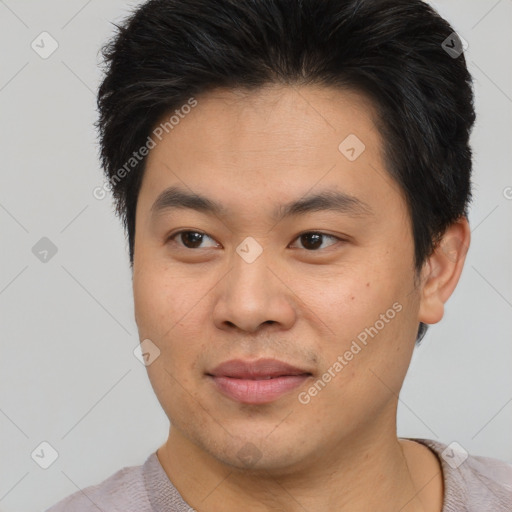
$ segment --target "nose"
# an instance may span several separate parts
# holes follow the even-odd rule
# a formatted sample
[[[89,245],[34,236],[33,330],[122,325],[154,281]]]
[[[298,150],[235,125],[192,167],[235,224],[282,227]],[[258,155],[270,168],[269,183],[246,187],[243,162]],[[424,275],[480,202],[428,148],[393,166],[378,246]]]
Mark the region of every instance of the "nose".
[[[225,330],[232,329],[253,333],[257,331],[265,325],[273,325],[278,330],[291,328],[296,319],[296,298],[286,281],[286,277],[268,251],[264,250],[255,261],[248,262],[236,253],[233,254],[231,271],[228,272],[216,288],[217,294],[213,312],[213,319],[217,328]]]

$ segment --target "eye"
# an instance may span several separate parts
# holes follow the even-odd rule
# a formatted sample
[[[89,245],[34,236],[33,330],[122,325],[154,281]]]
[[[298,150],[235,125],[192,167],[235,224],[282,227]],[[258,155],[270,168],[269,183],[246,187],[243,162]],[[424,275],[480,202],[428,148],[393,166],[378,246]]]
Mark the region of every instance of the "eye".
[[[335,236],[319,232],[312,232],[305,232],[299,235],[295,240],[300,240],[303,244],[304,248],[310,251],[315,251],[319,249],[325,248],[325,245],[323,248],[322,245],[323,239],[328,238],[337,241],[345,241]],[[334,245],[333,243],[328,245]]]
[[[182,230],[170,236],[168,240],[181,246],[187,249],[195,249],[217,247],[218,245],[214,240],[205,233],[193,230]],[[311,231],[300,234],[295,240],[301,241],[303,248],[311,252],[320,250],[334,244],[338,241],[343,242],[344,240],[338,237],[320,232]],[[213,245],[201,247],[201,244],[207,239],[212,241]],[[334,242],[325,246],[324,243],[325,239],[332,239]]]
[[[209,236],[202,232],[191,230],[182,230],[170,236],[168,240],[174,243],[178,243],[184,247],[188,249],[205,248],[200,246],[205,238],[212,240],[215,244],[209,247],[216,247],[218,244]],[[179,237],[180,243],[174,240]]]

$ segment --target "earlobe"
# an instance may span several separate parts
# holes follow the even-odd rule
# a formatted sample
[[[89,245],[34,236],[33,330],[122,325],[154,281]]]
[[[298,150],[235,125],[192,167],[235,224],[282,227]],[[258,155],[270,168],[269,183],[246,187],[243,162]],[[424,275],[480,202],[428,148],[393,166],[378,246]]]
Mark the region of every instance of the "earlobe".
[[[422,270],[420,288],[420,304],[418,321],[428,324],[438,323],[444,315],[444,305],[455,289],[461,275],[470,242],[470,228],[466,217],[462,217],[448,227],[439,243],[425,263]]]

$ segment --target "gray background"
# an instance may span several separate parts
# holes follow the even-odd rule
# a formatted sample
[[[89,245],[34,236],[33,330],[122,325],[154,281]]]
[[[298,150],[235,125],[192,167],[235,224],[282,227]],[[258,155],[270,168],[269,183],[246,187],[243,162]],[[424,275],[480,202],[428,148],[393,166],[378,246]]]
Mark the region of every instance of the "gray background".
[[[145,368],[132,354],[138,340],[133,314],[131,283],[126,244],[119,220],[114,216],[110,197],[97,201],[91,191],[104,182],[97,158],[95,94],[100,78],[98,48],[113,33],[111,22],[120,21],[134,4],[115,0],[64,1],[0,0],[0,36],[2,45],[0,73],[1,164],[0,215],[2,239],[0,289],[1,324],[0,391],[0,511],[43,510],[66,495],[104,479],[123,466],[139,464],[166,439],[168,423],[150,387]],[[459,442],[468,452],[512,461],[512,342],[511,214],[512,210],[512,69],[509,62],[512,45],[512,0],[490,1],[440,1],[434,4],[469,44],[466,54],[475,82],[478,119],[472,140],[475,158],[474,201],[471,211],[472,243],[459,286],[448,303],[444,320],[432,327],[415,354],[400,398],[398,435]],[[51,444],[59,456],[48,469],[41,469],[30,456],[43,440]],[[45,30],[59,43],[56,51],[44,60],[30,45]],[[45,236],[57,247],[57,253],[42,263],[31,250]],[[48,38],[43,48],[51,48]]]

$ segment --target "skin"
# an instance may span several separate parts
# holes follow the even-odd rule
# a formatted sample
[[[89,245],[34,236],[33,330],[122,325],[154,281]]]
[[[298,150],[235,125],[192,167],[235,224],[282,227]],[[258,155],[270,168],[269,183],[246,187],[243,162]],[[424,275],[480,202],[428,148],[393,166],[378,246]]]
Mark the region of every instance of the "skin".
[[[448,228],[441,243],[417,275],[413,266],[414,250],[410,217],[402,192],[387,172],[382,155],[383,142],[375,124],[375,113],[369,101],[357,93],[314,86],[295,87],[269,86],[250,93],[220,89],[197,98],[198,104],[150,151],[137,205],[133,279],[135,314],[141,340],[150,339],[161,353],[147,368],[152,386],[171,423],[168,440],[156,452],[165,471],[187,503],[200,512],[333,510],[340,511],[441,511],[443,491],[442,471],[438,459],[426,446],[396,437],[396,414],[398,396],[411,360],[419,320],[432,325],[443,318],[444,306],[458,283],[471,234],[465,217]],[[236,358],[253,360],[262,357],[276,358],[309,370],[313,375],[302,386],[267,405],[243,405],[220,394],[205,374],[222,362]],[[371,206],[372,215],[353,215],[331,211],[312,212],[274,222],[271,216],[276,206],[325,189],[349,193]],[[348,348],[365,327],[371,326],[396,302],[403,307],[307,405],[300,402],[297,394],[308,390]],[[227,215],[206,214],[190,209],[169,209],[152,216],[151,207],[161,191],[175,185],[223,204]],[[349,134],[356,134],[366,148],[355,161],[349,161],[337,148]],[[235,250],[247,236],[253,237],[264,251],[253,263],[246,263]],[[207,234],[193,247],[188,238],[170,236],[183,229]],[[310,239],[298,236],[310,231],[327,234],[312,250]],[[249,449],[254,459],[248,462],[238,456]]]

